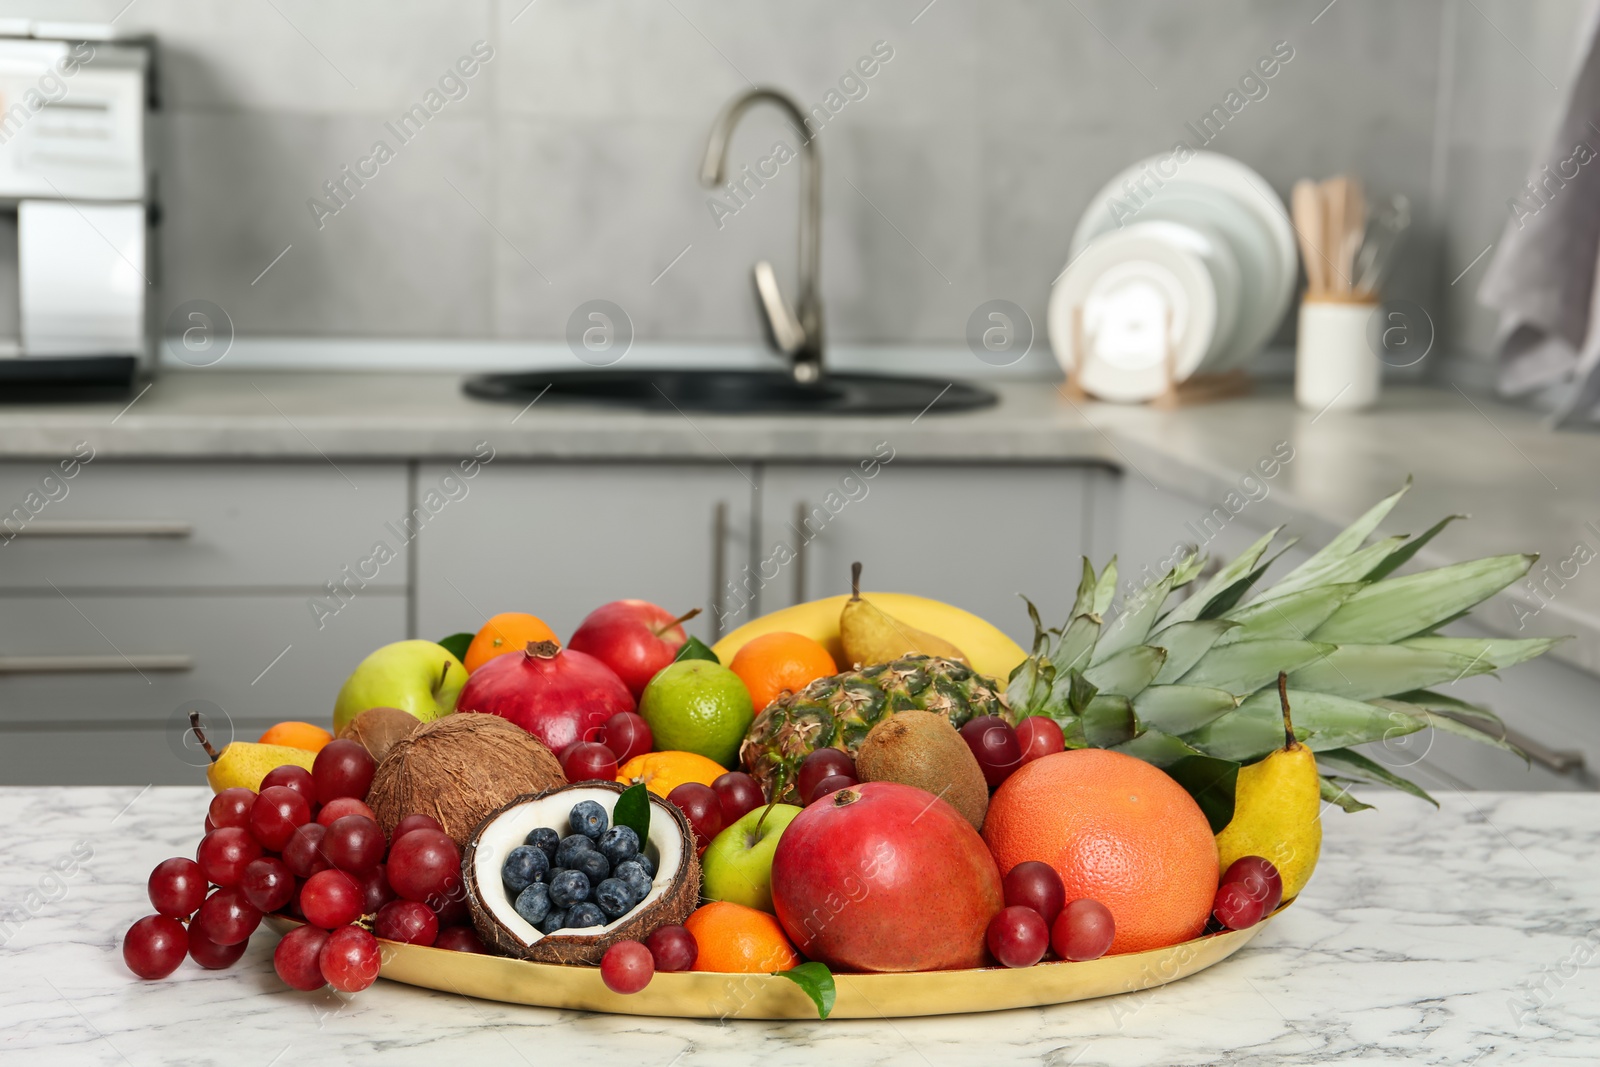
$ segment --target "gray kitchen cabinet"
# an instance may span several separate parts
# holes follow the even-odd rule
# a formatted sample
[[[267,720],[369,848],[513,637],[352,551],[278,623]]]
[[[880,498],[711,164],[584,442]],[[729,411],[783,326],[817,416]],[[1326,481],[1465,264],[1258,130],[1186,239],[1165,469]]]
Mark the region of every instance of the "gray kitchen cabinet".
[[[614,599],[641,598],[680,613],[695,607],[711,609],[689,624],[689,631],[708,641],[716,637],[716,604],[731,574],[748,559],[757,473],[750,467],[721,462],[699,464],[599,463],[529,464],[500,460],[484,466],[459,498],[440,508],[421,530],[417,540],[416,615],[418,636],[434,638],[478,628],[493,614],[515,611],[537,614],[565,641],[590,610]],[[421,464],[416,475],[419,496],[451,475],[454,466]]]
[[[947,601],[991,621],[1027,648],[1033,629],[1019,594],[1028,596],[1052,624],[1066,618],[1080,574],[1079,556],[1098,551],[1093,490],[1104,470],[1066,465],[975,465],[884,462],[865,457],[859,463],[767,464],[763,470],[759,557],[735,584],[739,594],[758,598],[761,612],[849,590],[851,563],[863,562],[865,587],[913,593]]]

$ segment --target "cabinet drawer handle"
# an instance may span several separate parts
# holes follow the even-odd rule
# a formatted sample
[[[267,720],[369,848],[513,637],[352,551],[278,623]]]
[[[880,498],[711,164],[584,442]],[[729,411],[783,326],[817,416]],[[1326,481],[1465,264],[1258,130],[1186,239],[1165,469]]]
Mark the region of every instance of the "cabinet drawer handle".
[[[806,602],[807,580],[807,548],[806,523],[809,517],[809,508],[806,500],[799,500],[796,505],[794,526],[797,537],[794,560],[794,572],[793,603],[798,604]]]
[[[192,536],[194,531],[192,522],[157,520],[62,520],[58,521],[30,523],[13,533],[5,530],[7,540],[14,538],[160,538],[182,539]]]
[[[92,672],[166,671],[185,672],[193,669],[194,663],[192,656],[152,654],[127,656],[113,655],[72,655],[0,656],[0,674],[46,674]]]
[[[1504,728],[1504,740],[1520,749],[1534,762],[1557,774],[1569,774],[1583,769],[1585,765],[1584,753],[1576,750],[1554,749],[1535,739],[1510,728]]]
[[[711,568],[713,585],[711,593],[711,628],[713,644],[723,636],[723,593],[726,580],[726,547],[728,520],[726,501],[718,501],[713,507]]]

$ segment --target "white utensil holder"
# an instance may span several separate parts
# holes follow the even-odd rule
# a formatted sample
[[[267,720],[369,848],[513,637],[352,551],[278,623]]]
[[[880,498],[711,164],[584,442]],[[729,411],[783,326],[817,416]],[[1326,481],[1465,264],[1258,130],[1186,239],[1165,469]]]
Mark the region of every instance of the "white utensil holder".
[[[1295,379],[1295,398],[1300,407],[1314,411],[1362,410],[1375,404],[1381,388],[1382,364],[1368,337],[1370,319],[1379,305],[1375,302],[1333,301],[1305,299],[1300,307]]]

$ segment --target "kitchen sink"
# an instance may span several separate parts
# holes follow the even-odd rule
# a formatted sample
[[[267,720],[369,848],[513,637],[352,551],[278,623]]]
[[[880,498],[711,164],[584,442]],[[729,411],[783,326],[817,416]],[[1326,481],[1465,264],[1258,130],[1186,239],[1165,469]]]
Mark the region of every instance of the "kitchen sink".
[[[866,415],[928,412],[933,414],[975,410],[994,404],[994,393],[970,384],[937,379],[854,374],[828,374],[815,383],[803,383],[780,371],[698,370],[600,370],[497,373],[471,377],[464,382],[465,393],[476,398],[524,404],[537,399],[544,403],[587,403],[642,410],[734,414],[797,414]]]

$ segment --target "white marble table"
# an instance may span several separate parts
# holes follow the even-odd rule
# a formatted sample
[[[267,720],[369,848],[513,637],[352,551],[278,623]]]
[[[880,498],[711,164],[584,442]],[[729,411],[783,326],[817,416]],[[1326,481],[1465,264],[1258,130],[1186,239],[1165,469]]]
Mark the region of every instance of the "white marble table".
[[[1394,793],[1380,796],[1381,810],[1355,815],[1329,812],[1322,866],[1299,903],[1239,955],[1189,980],[1141,994],[1049,1008],[946,1018],[824,1023],[725,1023],[586,1015],[476,1001],[383,982],[354,997],[291,992],[271,973],[271,935],[259,932],[241,962],[227,972],[205,972],[188,962],[167,981],[143,983],[126,972],[118,951],[122,932],[148,909],[143,882],[156,861],[193,851],[208,792],[200,788],[107,788],[0,788],[0,909],[12,914],[0,938],[0,1064],[216,1064],[228,1067],[298,1067],[309,1064],[526,1064],[533,1067],[835,1064],[979,1064],[1035,1062],[1059,1067],[1136,1064],[1593,1064],[1600,1060],[1600,795],[1475,793],[1444,796],[1442,812]],[[89,857],[68,877],[51,872],[76,851]]]

